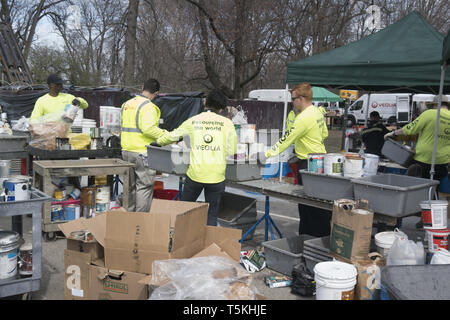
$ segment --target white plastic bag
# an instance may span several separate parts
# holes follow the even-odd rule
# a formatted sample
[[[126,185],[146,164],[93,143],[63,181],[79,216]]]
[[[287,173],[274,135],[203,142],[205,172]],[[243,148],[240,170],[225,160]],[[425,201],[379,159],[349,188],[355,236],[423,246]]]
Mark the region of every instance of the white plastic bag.
[[[397,229],[395,229],[394,233],[396,237],[392,246],[388,254],[387,261],[387,266],[396,265],[425,265],[425,252],[422,241],[416,243],[413,241],[408,239],[407,235],[401,231]]]
[[[430,263],[431,265],[436,264],[450,264],[450,252],[444,249],[440,248],[438,252],[434,253]]]

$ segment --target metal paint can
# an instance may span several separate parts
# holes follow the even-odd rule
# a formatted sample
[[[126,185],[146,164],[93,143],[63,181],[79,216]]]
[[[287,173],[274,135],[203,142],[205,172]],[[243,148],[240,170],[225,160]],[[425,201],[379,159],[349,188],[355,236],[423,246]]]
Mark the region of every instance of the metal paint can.
[[[5,178],[9,178],[11,175],[11,161],[9,160],[0,160],[0,179]]]
[[[110,201],[110,187],[106,185],[107,186],[98,186],[96,193],[96,203],[100,203],[102,204],[109,203]]]
[[[56,150],[71,150],[71,147],[69,138],[56,138]]]
[[[64,207],[64,220],[69,221],[76,220],[80,218],[80,206],[78,205],[68,205]]]
[[[65,199],[65,189],[56,189],[54,193],[54,197],[57,201],[61,201]]]
[[[17,273],[17,257],[18,249],[20,245],[20,236],[17,232],[0,230],[0,279],[8,279],[14,277]]]
[[[95,206],[96,210],[95,208],[96,213],[103,213],[109,210],[109,203],[96,203],[96,208]]]
[[[321,153],[323,154],[309,154],[308,157],[308,171],[311,172],[321,174],[325,173],[324,172],[324,162],[325,154]]]
[[[19,258],[18,266],[19,274],[23,276],[28,276],[32,275],[32,244],[28,243],[26,243],[20,247],[19,252],[18,258]]]
[[[73,200],[77,200],[80,197],[81,193],[82,192],[78,189],[76,188],[70,193],[69,198],[70,196]]]
[[[63,219],[64,215],[64,211],[62,206],[60,205],[52,205],[51,208],[51,221],[58,221]]]
[[[6,195],[6,201],[23,201],[30,200],[30,192],[28,180],[24,179],[13,178],[11,179],[5,180],[3,183],[4,190]]]
[[[95,187],[85,187],[81,189],[81,205],[86,206],[94,207],[95,206],[96,192],[97,188]]]

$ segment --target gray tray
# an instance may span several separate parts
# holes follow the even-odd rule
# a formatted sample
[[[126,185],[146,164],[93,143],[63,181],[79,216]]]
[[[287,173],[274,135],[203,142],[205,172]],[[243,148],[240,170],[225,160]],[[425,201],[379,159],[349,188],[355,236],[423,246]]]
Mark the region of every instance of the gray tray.
[[[185,150],[181,149],[172,149],[170,146],[160,147],[147,146],[148,164],[148,168],[165,173],[182,175],[186,173],[189,167],[190,159],[190,151]]]
[[[413,162],[414,152],[410,151],[404,146],[402,144],[391,139],[387,139],[384,144],[381,152],[385,157],[398,164],[406,168],[410,166]]]
[[[310,197],[332,201],[339,199],[354,199],[353,183],[351,182],[351,178],[340,176],[335,176],[310,172],[306,170],[300,170],[303,182],[303,186],[305,194]]]
[[[432,196],[439,182],[437,181],[407,176],[403,175],[387,174],[360,178],[351,180],[354,185],[354,192],[356,200],[364,199],[369,201],[369,208],[376,213],[383,214],[394,217],[403,217],[415,214],[421,212],[420,202],[428,200],[430,196],[430,187]]]

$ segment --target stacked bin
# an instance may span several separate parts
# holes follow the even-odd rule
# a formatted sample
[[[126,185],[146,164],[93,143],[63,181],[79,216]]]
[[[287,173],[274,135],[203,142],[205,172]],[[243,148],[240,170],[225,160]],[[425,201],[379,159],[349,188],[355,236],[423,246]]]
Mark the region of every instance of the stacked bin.
[[[224,192],[221,201],[217,222],[218,226],[221,227],[241,229],[243,236],[257,221],[256,199],[226,192]],[[251,233],[244,240],[249,240],[253,238],[255,230],[254,228]]]

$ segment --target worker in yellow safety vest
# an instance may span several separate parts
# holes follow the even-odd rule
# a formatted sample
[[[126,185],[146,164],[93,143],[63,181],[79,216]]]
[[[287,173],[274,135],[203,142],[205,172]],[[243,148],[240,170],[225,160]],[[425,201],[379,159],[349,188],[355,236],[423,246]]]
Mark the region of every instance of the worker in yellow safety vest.
[[[82,110],[88,108],[88,103],[82,98],[73,96],[73,95],[65,93],[61,93],[63,86],[63,80],[59,76],[55,74],[48,75],[47,81],[49,88],[49,93],[46,94],[38,99],[35,104],[34,108],[30,117],[30,122],[34,122],[41,117],[48,114],[60,112],[65,110],[68,106],[73,105],[79,106]]]
[[[299,159],[299,170],[308,168],[308,154],[326,153],[324,141],[328,136],[328,130],[325,122],[323,113],[318,108],[313,105],[312,100],[313,96],[312,87],[307,83],[303,83],[294,87],[291,92],[293,107],[297,110],[298,114],[292,126],[280,140],[266,152],[265,157],[269,158],[278,155],[288,148],[290,145],[295,144],[295,151],[296,155]],[[329,234],[329,226],[331,217],[327,211],[321,211],[309,206],[299,205],[299,213],[300,217],[299,234],[308,234],[319,237]],[[298,172],[298,184],[303,185],[301,174]]]
[[[196,201],[204,189],[205,199],[209,206],[207,224],[213,226],[217,225],[217,219],[221,198],[225,188],[226,157],[236,154],[237,136],[233,122],[220,114],[227,104],[227,99],[221,91],[212,91],[204,101],[205,111],[185,121],[180,127],[158,139],[153,145],[162,146],[179,141],[180,137],[190,136],[191,151],[190,154],[190,164],[187,172],[187,176],[181,198],[182,201]]]
[[[160,85],[156,79],[151,79],[144,82],[142,94],[135,97],[127,101],[122,105],[121,112],[121,138],[122,156],[123,160],[135,164],[135,166],[130,176],[130,193],[129,206],[128,210],[132,212],[149,212],[153,196],[153,191],[156,172],[148,167],[147,158],[147,146],[168,132],[158,127],[161,113],[160,110],[152,101],[159,93]]]

